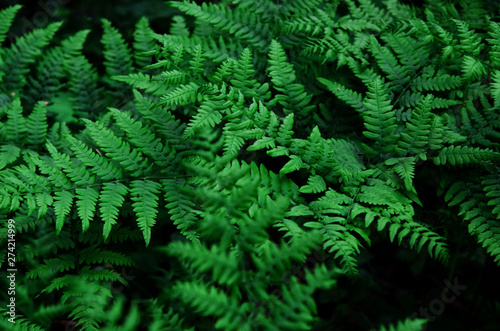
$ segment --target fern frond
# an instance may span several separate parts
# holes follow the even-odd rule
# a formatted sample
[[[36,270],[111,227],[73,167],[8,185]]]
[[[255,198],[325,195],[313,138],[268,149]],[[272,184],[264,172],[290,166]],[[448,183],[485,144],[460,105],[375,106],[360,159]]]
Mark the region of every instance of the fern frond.
[[[274,98],[284,107],[284,111],[286,115],[290,114],[292,112],[296,113],[303,118],[309,114],[315,107],[312,105],[308,105],[312,97],[306,93],[302,84],[295,83],[295,72],[292,65],[287,62],[287,58],[284,49],[275,39],[271,41],[269,56],[269,68],[271,80],[274,89],[282,93],[282,95],[278,95]]]
[[[99,194],[95,189],[91,187],[85,188],[77,188],[75,189],[77,201],[76,202],[78,213],[78,215],[82,221],[82,232],[85,233],[88,229],[91,221],[94,217],[95,210],[97,201]]]
[[[500,66],[500,26],[497,22],[491,21],[489,21],[489,28],[488,34],[490,35],[491,39],[486,39],[492,47],[489,53],[490,58],[493,64],[497,66]]]
[[[498,109],[500,108],[500,72],[499,70],[495,70],[492,75],[491,90],[491,94],[494,100],[494,107]]]
[[[83,30],[69,37],[61,42],[61,46],[54,47],[44,53],[37,66],[36,71],[36,77],[28,77],[30,85],[29,98],[32,104],[39,100],[58,100],[62,84],[67,77],[72,75],[71,71],[67,71],[66,61],[81,55],[81,51],[86,38],[90,30]]]
[[[483,64],[479,59],[467,55],[463,57],[462,68],[462,72],[466,80],[470,80],[469,81],[477,79],[483,75],[487,75],[486,69],[485,68]]]
[[[424,319],[414,319],[406,318],[406,319],[402,321],[398,321],[397,325],[392,324],[387,327],[383,325],[380,329],[380,331],[421,331],[425,330],[425,325],[428,321]]]
[[[323,235],[324,249],[331,253],[335,253],[334,258],[339,259],[344,273],[352,279],[356,278],[358,274],[357,262],[355,255],[359,253],[362,246],[358,239],[349,231],[356,231],[354,226],[347,224],[347,219],[351,216],[349,211],[353,206],[354,202],[353,199],[345,195],[329,189],[324,196],[310,204],[311,209],[315,215],[319,216],[319,221],[307,222],[303,226],[311,228],[319,229]]]
[[[431,91],[443,91],[457,89],[462,83],[461,77],[446,74],[442,74],[442,75],[431,77],[424,76],[422,75],[412,79],[411,84],[412,89],[420,92],[424,90]]]
[[[236,38],[248,43],[258,49],[264,49],[268,45],[271,34],[270,27],[265,23],[261,22],[254,13],[250,13],[237,7],[228,11],[222,4],[210,4],[204,3],[200,6],[188,0],[181,1],[169,1],[168,4],[179,9],[189,15],[193,15],[200,20],[213,24],[215,27],[234,35]]]
[[[5,330],[14,331],[44,331],[47,329],[35,323],[29,319],[21,315],[16,315],[15,324],[8,320],[7,316],[0,317],[0,327]],[[0,308],[0,312],[2,312],[2,315],[7,315],[8,313],[7,309],[3,308]]]
[[[342,100],[359,112],[362,113],[366,110],[366,108],[363,103],[363,98],[361,94],[354,91],[346,88],[342,85],[331,81],[321,77],[317,77],[317,80],[323,84],[333,93],[340,99]]]
[[[393,158],[389,159],[384,162],[386,165],[393,166],[394,171],[398,174],[403,181],[406,189],[411,192],[417,193],[413,185],[413,180],[415,169],[415,165],[416,157],[406,157],[404,158]]]
[[[189,65],[189,70],[193,75],[193,77],[196,81],[196,79],[201,78],[205,70],[204,69],[204,53],[202,49],[201,45],[196,45],[192,51],[192,54],[193,58],[189,61],[190,67]]]
[[[193,136],[198,129],[202,127],[213,127],[221,122],[223,117],[221,113],[227,109],[230,104],[226,102],[222,101],[217,101],[207,100],[202,103],[198,110],[198,112],[191,120],[184,132],[182,139],[183,140],[187,139]]]
[[[19,97],[13,100],[13,101],[10,107],[6,110],[7,116],[7,121],[5,124],[5,140],[13,142],[21,142],[24,138],[26,130],[26,119],[22,116],[23,110]]]
[[[65,60],[64,65],[65,69],[69,74],[68,90],[71,92],[71,100],[75,108],[87,116],[93,111],[98,102],[100,91],[98,87],[99,76],[96,71],[84,56],[81,55]]]
[[[500,154],[490,149],[482,149],[478,147],[475,148],[467,146],[451,146],[443,148],[440,152],[438,156],[432,158],[433,162],[437,165],[445,165],[447,162],[453,166],[458,165],[462,165],[472,163],[479,163],[485,161],[494,159],[500,157]]]
[[[112,76],[111,78],[117,81],[123,82],[135,88],[143,90],[147,93],[150,93],[155,96],[162,96],[168,91],[168,87],[164,83],[172,83],[177,84],[184,80],[185,73],[174,70],[169,72],[164,72],[160,75],[151,77],[150,75],[140,72],[127,75]]]
[[[147,119],[152,121],[154,127],[159,137],[163,137],[168,142],[173,145],[178,145],[180,141],[185,125],[178,120],[168,111],[162,107],[159,107],[143,96],[137,91],[133,90],[135,98],[135,104],[140,113]]]
[[[179,15],[176,15],[172,17],[172,23],[170,29],[170,34],[173,35],[183,37],[189,37],[190,33],[186,26],[186,23],[184,17]]]
[[[79,325],[85,330],[99,330],[99,324],[105,317],[105,308],[108,304],[108,300],[113,297],[109,288],[107,288],[94,282],[90,282],[81,277],[74,276],[68,279],[67,292],[66,290],[61,298],[61,302],[69,306],[71,311],[69,317],[77,320]]]
[[[412,39],[400,34],[394,33],[386,35],[382,37],[388,44],[396,54],[396,55],[403,66],[409,71],[410,75],[415,75],[420,67],[424,64],[424,59],[428,57],[428,52],[426,48],[420,46],[417,40]],[[398,5],[397,1],[386,1],[386,5],[389,5],[389,2],[397,6]]]
[[[37,60],[35,59],[40,56],[42,48],[49,44],[50,41],[61,25],[61,22],[49,24],[45,29],[37,29],[21,37],[17,38],[15,44],[13,43],[10,48],[2,54],[3,59],[3,63],[0,64],[0,69],[4,74],[3,79],[2,90],[10,94],[10,92],[20,90],[26,83],[26,75],[29,71],[29,65]]]
[[[111,131],[103,126],[103,124],[98,122],[91,122],[90,120],[84,119],[88,129],[92,137],[103,151],[106,152],[106,156],[120,163],[123,167],[123,168],[129,172],[131,176],[136,177],[142,175],[148,166],[146,159],[139,156],[140,153],[135,149],[131,149],[130,145],[117,136]]]
[[[453,20],[457,27],[459,33],[461,49],[465,52],[470,54],[474,57],[478,57],[481,51],[484,46],[485,45],[481,43],[481,39],[478,34],[476,34],[474,30],[470,30],[468,24],[464,21],[456,19]]]
[[[34,109],[32,113],[27,117],[26,123],[27,135],[26,140],[28,144],[36,146],[45,144],[45,140],[47,135],[48,123],[47,125],[46,107],[45,103],[40,101],[36,104]]]
[[[254,77],[255,73],[253,66],[253,60],[251,51],[246,47],[241,54],[239,60],[235,63],[234,70],[234,79],[231,80],[231,84],[235,87],[241,90],[241,91],[245,97],[253,97],[257,95],[253,88],[258,88],[257,81]]]
[[[151,237],[151,229],[156,222],[156,216],[158,212],[157,208],[159,199],[157,195],[160,191],[161,184],[150,180],[133,180],[130,185],[131,200],[135,202],[132,204],[134,211],[137,216],[137,223],[142,232],[147,246],[149,245]]]
[[[239,269],[237,256],[235,251],[226,252],[221,248],[214,245],[209,249],[203,246],[194,246],[190,243],[184,242],[173,242],[167,248],[169,253],[189,262],[190,267],[202,272],[211,271],[213,280],[222,285],[232,286],[232,285],[241,281],[241,274]]]
[[[370,36],[371,50],[377,60],[379,67],[387,74],[387,78],[391,80],[391,85],[394,84],[396,90],[401,90],[409,81],[409,74],[406,66],[401,66],[391,51],[387,48],[381,46],[375,37],[372,35]]]
[[[85,263],[90,265],[93,264],[103,263],[105,262],[114,265],[131,266],[135,265],[133,259],[123,253],[106,250],[101,248],[97,245],[92,245],[89,247],[85,248],[80,251],[78,263]]]
[[[376,79],[373,83],[368,86],[369,90],[363,103],[367,110],[364,113],[364,125],[368,131],[363,131],[363,135],[373,140],[376,142],[375,149],[380,151],[382,153],[392,152],[394,144],[398,139],[398,134],[395,133],[397,126],[395,113],[392,107],[391,103],[388,99],[388,93],[383,83],[380,79]]]
[[[111,22],[105,19],[101,19],[104,32],[101,41],[104,46],[104,56],[106,60],[104,63],[106,67],[106,72],[109,76],[126,75],[133,71],[132,61],[132,57],[128,48],[121,34],[111,24]],[[110,81],[112,87],[119,87],[119,85],[114,84]]]
[[[205,316],[214,316],[218,319],[215,324],[215,328],[222,328],[226,330],[234,330],[251,331],[250,325],[247,322],[247,314],[253,309],[248,302],[240,306],[235,297],[230,297],[215,287],[197,283],[190,282],[176,285],[173,289],[174,293],[181,298],[182,301],[193,307],[195,311]]]
[[[102,219],[104,222],[103,235],[105,240],[107,239],[111,231],[112,226],[115,224],[119,215],[119,209],[123,204],[124,200],[124,196],[129,190],[126,186],[120,183],[116,182],[107,182],[103,184],[103,187],[100,193],[99,200],[100,211]]]
[[[56,235],[59,235],[63,226],[65,222],[66,217],[70,212],[73,202],[74,195],[66,190],[61,192],[55,192],[54,200],[53,204],[56,216]]]
[[[139,156],[144,158],[147,156],[152,158],[157,165],[163,168],[162,172],[166,172],[170,170],[175,171],[173,162],[174,156],[174,150],[169,148],[168,144],[163,145],[160,138],[157,138],[150,127],[146,125],[143,127],[141,121],[137,121],[131,118],[129,114],[125,113],[113,108],[109,108],[110,111],[114,116],[119,127],[126,133],[129,140],[134,146],[138,148],[141,154]]]
[[[399,155],[404,156],[408,154],[420,154],[424,152],[424,147],[428,144],[427,140],[430,132],[432,118],[431,107],[433,100],[432,95],[428,95],[412,113],[411,120],[406,122],[406,129],[402,132],[400,134],[396,151]]]
[[[196,225],[198,217],[196,215],[194,211],[195,204],[193,202],[189,197],[188,192],[185,188],[186,183],[186,179],[163,179],[161,181],[163,189],[165,193],[165,199],[168,203],[165,207],[167,208],[171,219],[177,227],[182,235],[183,235],[190,240],[199,243],[199,236]]]
[[[75,262],[74,257],[68,254],[64,254],[56,258],[46,259],[43,264],[39,264],[26,273],[25,277],[26,279],[45,278],[58,272],[59,272],[75,268]]]
[[[4,9],[0,11],[0,44],[2,44],[7,36],[7,32],[8,32],[16,14],[23,7],[20,5],[15,5]]]
[[[478,192],[477,188],[470,184],[462,181],[458,181],[451,185],[445,196],[445,201],[447,201],[449,206],[460,204],[459,213],[458,215],[462,217],[464,221],[468,221],[468,230],[470,234],[476,236],[478,241],[494,259],[494,262],[500,265],[500,227],[497,220],[493,215],[491,209],[487,204],[483,202],[483,192]]]
[[[490,206],[494,206],[492,213],[497,215],[497,220],[500,219],[500,176],[496,175],[491,175],[483,177],[482,184],[484,186],[483,189],[489,199],[487,205]]]
[[[137,65],[141,68],[151,64],[152,57],[143,53],[147,52],[152,51],[156,48],[156,43],[153,37],[153,32],[149,25],[148,18],[142,17],[136,24],[135,29],[133,34],[134,40],[133,46],[134,52],[134,58]]]
[[[5,167],[9,164],[12,163],[19,157],[21,150],[20,148],[14,145],[10,144],[5,144],[0,147],[0,170]]]
[[[197,92],[200,87],[199,85],[193,82],[186,85],[182,84],[180,85],[172,91],[161,97],[160,100],[162,104],[167,106],[174,105],[186,105],[196,101]]]

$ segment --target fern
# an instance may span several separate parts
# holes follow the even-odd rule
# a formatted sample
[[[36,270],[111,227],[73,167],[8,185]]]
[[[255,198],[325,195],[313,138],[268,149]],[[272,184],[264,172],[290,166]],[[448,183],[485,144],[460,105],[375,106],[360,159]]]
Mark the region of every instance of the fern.
[[[362,133],[368,138],[376,141],[375,149],[380,151],[382,153],[392,152],[393,151],[391,147],[398,140],[398,135],[394,132],[397,128],[395,115],[390,103],[387,92],[384,87],[383,82],[379,80],[375,80],[369,87],[369,91],[363,105],[368,109],[364,113],[364,124],[367,130]]]
[[[397,325],[390,325],[387,329],[384,325],[380,330],[383,331],[390,331],[409,330],[416,331],[423,330],[425,326],[426,320],[421,319],[409,320],[411,319],[406,319],[398,322]]]
[[[140,67],[144,67],[151,64],[152,59],[151,56],[143,54],[151,51],[155,48],[156,44],[153,37],[153,32],[150,27],[147,19],[143,17],[137,22],[135,31],[134,32],[134,40],[133,47],[135,52],[134,57],[136,64]]]
[[[273,39],[270,46],[269,61],[270,66],[269,69],[273,88],[282,93],[284,95],[277,95],[275,98],[284,108],[285,115],[291,112],[296,112],[302,117],[307,116],[314,108],[314,106],[308,105],[311,99],[311,97],[304,91],[304,87],[300,84],[295,84],[295,74],[292,66],[287,62],[285,53],[281,45]]]
[[[102,21],[104,31],[102,39],[102,43],[105,49],[104,54],[106,60],[104,63],[106,66],[106,71],[109,76],[122,75],[127,74],[132,72],[132,64],[130,52],[125,44],[121,34],[116,29],[111,26],[111,22],[103,18]]]
[[[3,60],[0,67],[3,74],[3,82],[2,91],[9,93],[13,91],[19,91],[26,83],[25,75],[30,71],[28,67],[31,63],[35,62],[37,57],[41,55],[41,49],[46,46],[47,46],[50,40],[62,24],[60,23],[52,23],[44,29],[38,29],[26,35],[16,39],[16,41],[8,50],[3,52]]]
[[[453,146],[449,147],[446,147],[441,150],[438,156],[433,157],[434,164],[439,165],[448,163],[453,166],[457,164],[457,165],[461,165],[475,162],[479,162],[496,158],[500,155],[499,154],[489,149],[474,148],[466,146]]]
[[[172,10],[165,35],[153,30],[158,21],[141,18],[132,30],[117,31],[108,19],[102,19],[101,46],[86,42],[90,29],[67,35],[61,22],[18,36],[9,31],[20,5],[0,10],[0,202],[0,243],[4,243],[0,263],[11,269],[12,238],[16,238],[16,324],[9,324],[10,312],[2,309],[0,324],[4,329],[54,329],[63,326],[89,330],[134,330],[145,324],[149,329],[298,330],[347,328],[366,329],[404,318],[386,329],[422,329],[426,319],[409,319],[426,287],[423,282],[415,289],[387,286],[387,277],[407,278],[405,271],[409,266],[415,281],[437,263],[441,264],[434,276],[451,279],[458,273],[477,293],[458,297],[444,314],[463,306],[478,310],[471,297],[480,296],[484,314],[471,314],[470,326],[488,325],[497,330],[495,296],[484,290],[494,277],[500,260],[498,159],[499,155],[500,27],[489,18],[496,16],[495,4],[469,0],[452,3],[440,0],[410,7],[396,1],[349,0],[342,2],[315,0],[292,0],[284,2],[235,0],[200,4],[187,0],[168,2]],[[358,304],[378,293],[382,308],[395,290],[407,292],[396,319],[392,311]],[[403,265],[395,273],[376,260],[396,258]],[[483,279],[473,279],[463,266],[482,271]],[[334,306],[335,319],[327,320],[323,311]],[[355,319],[347,310],[367,317]]]

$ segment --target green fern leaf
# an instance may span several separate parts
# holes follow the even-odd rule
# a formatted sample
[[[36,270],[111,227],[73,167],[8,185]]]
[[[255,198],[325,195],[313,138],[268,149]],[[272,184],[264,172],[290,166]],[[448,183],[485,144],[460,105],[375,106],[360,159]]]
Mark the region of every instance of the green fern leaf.
[[[64,61],[65,70],[69,73],[69,77],[68,88],[71,93],[71,98],[70,100],[73,104],[69,106],[72,107],[84,114],[92,113],[96,104],[98,104],[100,90],[98,86],[99,77],[96,71],[84,56],[80,55],[80,56],[73,57]],[[71,115],[68,119],[59,119],[63,121],[77,121]],[[64,107],[69,107],[65,105]]]
[[[51,195],[47,192],[36,193],[36,200],[38,208],[38,219],[46,215],[48,211],[48,207],[52,205],[53,201],[53,199]]]
[[[408,191],[412,192],[417,193],[413,185],[413,180],[415,169],[415,165],[416,157],[406,157],[404,158],[393,158],[389,159],[384,162],[387,165],[392,166],[398,175],[403,179],[405,187]]]
[[[477,79],[483,75],[487,75],[486,69],[485,68],[483,64],[480,60],[467,55],[468,56],[464,56],[462,66],[462,72],[466,80],[472,81]]]
[[[255,14],[241,9],[237,7],[230,10],[219,4],[210,4],[204,3],[200,6],[188,0],[181,1],[171,1],[167,2],[169,5],[177,8],[189,15],[192,15],[203,21],[213,24],[215,27],[233,34],[236,38],[249,43],[258,49],[265,48],[269,43],[271,32],[269,26],[261,21]]]
[[[387,48],[380,45],[374,35],[370,35],[371,50],[376,58],[379,66],[387,75],[387,76],[391,81],[391,85],[394,83],[398,90],[402,89],[409,81],[409,74],[407,69],[405,66],[401,66],[391,51]]]
[[[470,54],[474,57],[478,57],[484,45],[481,41],[481,39],[478,34],[476,34],[474,30],[470,30],[468,24],[462,20],[454,19],[453,20],[457,26],[459,34],[460,40],[460,45],[463,51]]]
[[[45,29],[37,29],[21,37],[17,38],[15,43],[12,43],[11,48],[6,51],[2,54],[3,61],[0,65],[0,71],[4,73],[2,90],[7,91],[10,95],[10,92],[20,90],[26,83],[26,75],[29,71],[29,65],[37,60],[35,59],[41,55],[41,49],[47,45],[48,45],[53,36],[61,26],[62,22],[49,24]]]
[[[78,263],[82,264],[85,263],[90,265],[92,264],[107,263],[115,265],[130,266],[135,265],[134,260],[125,254],[119,252],[115,252],[104,249],[95,244],[83,249],[82,248],[79,258]]]
[[[94,216],[97,201],[99,194],[96,190],[90,187],[82,189],[83,188],[76,188],[75,190],[77,199],[76,203],[78,212],[78,215],[82,221],[82,232],[85,233],[88,229],[90,225],[90,220],[92,220]]]
[[[46,105],[42,102],[38,102],[35,106],[34,110],[28,117],[26,121],[27,136],[27,140],[28,144],[35,146],[45,144],[45,138],[46,140],[48,126],[47,122],[46,109]]]
[[[421,331],[425,330],[425,325],[428,321],[424,319],[412,319],[408,318],[406,319],[398,322],[396,326],[392,325],[388,327],[382,326],[379,331]]]
[[[453,166],[458,165],[462,165],[472,163],[479,163],[487,160],[491,160],[500,156],[500,154],[495,152],[490,149],[482,149],[478,147],[475,148],[467,146],[452,146],[443,148],[440,152],[438,156],[432,158],[433,162],[437,165],[445,165],[447,162]]]
[[[282,93],[282,95],[278,95],[274,98],[284,107],[284,111],[287,115],[293,112],[297,112],[300,116],[304,117],[315,108],[313,105],[309,105],[312,96],[307,94],[304,90],[304,86],[300,84],[295,83],[295,72],[292,65],[287,62],[286,54],[282,46],[276,40],[272,40],[270,47],[269,58],[269,74],[273,84],[273,88]]]
[[[462,79],[458,76],[454,76],[446,74],[442,74],[434,77],[428,77],[424,75],[417,77],[411,81],[411,88],[415,91],[443,91],[456,89],[462,85]]]
[[[234,330],[251,331],[250,325],[246,323],[247,319],[246,315],[251,311],[251,307],[249,303],[239,304],[235,297],[229,297],[223,292],[212,286],[208,286],[204,284],[190,282],[176,285],[173,290],[175,294],[181,298],[183,302],[193,307],[195,311],[205,316],[215,316],[217,319],[216,328],[222,328],[226,330]]]
[[[56,235],[59,235],[64,224],[66,216],[69,214],[73,201],[74,195],[66,190],[61,192],[55,192],[54,203],[54,208],[56,216]]]
[[[7,36],[7,32],[8,32],[16,14],[23,7],[20,5],[16,5],[3,9],[0,13],[0,44],[2,44]]]
[[[439,150],[442,148],[442,144],[444,141],[444,127],[442,118],[438,116],[434,116],[431,120],[430,127],[429,126],[428,144],[428,148],[432,150]]]
[[[198,110],[198,112],[191,120],[184,132],[182,139],[183,140],[193,137],[196,131],[197,130],[202,127],[213,127],[218,124],[222,121],[222,116],[221,112],[228,108],[229,103],[217,101],[207,100],[202,103]]]
[[[55,273],[75,268],[75,262],[74,257],[68,254],[64,254],[59,257],[44,260],[44,263],[40,264],[36,266],[26,273],[25,278],[28,279],[45,278]]]
[[[327,189],[326,184],[322,176],[317,175],[315,176],[310,176],[308,179],[308,184],[300,188],[300,192],[305,193],[319,193],[324,191]]]
[[[176,15],[172,17],[172,23],[170,29],[170,34],[172,35],[184,37],[189,37],[190,33],[186,26],[186,23],[184,17],[179,15]]]
[[[394,133],[397,127],[395,113],[389,100],[387,91],[383,83],[379,78],[374,81],[368,87],[369,91],[363,105],[368,109],[363,113],[367,113],[363,117],[365,122],[364,124],[368,131],[363,131],[363,135],[371,139],[376,141],[375,149],[380,151],[383,153],[392,152],[394,148],[394,144],[398,139],[398,134]]]
[[[99,201],[101,217],[104,222],[103,235],[105,240],[107,239],[111,231],[112,226],[116,223],[119,213],[119,207],[123,206],[124,199],[124,195],[128,192],[128,188],[124,185],[118,182],[110,183],[108,182],[103,184],[103,187],[100,193]]]
[[[199,85],[193,82],[188,83],[190,84],[184,85],[180,85],[172,91],[160,98],[161,103],[164,105],[185,105],[195,102],[197,96],[197,92],[200,87]]]
[[[491,94],[494,100],[494,107],[498,109],[499,107],[500,109],[500,71],[498,70],[494,70],[492,75],[491,90]]]
[[[159,199],[157,195],[160,191],[161,186],[159,183],[149,180],[133,180],[131,184],[130,192],[132,201],[135,201],[132,205],[137,216],[137,221],[139,228],[143,231],[143,236],[147,246],[149,245],[151,237],[151,229],[156,222],[156,216],[158,212],[157,208]]]
[[[105,19],[101,19],[104,31],[101,42],[104,46],[104,56],[106,60],[104,63],[106,67],[106,72],[109,76],[126,75],[133,71],[132,62],[132,58],[129,50],[118,30],[111,26],[111,22]],[[114,87],[120,87],[115,84],[110,84]]]
[[[489,55],[494,65],[499,66],[500,66],[500,26],[497,22],[491,21],[489,21],[489,29],[488,33],[491,37],[491,39],[486,39],[492,46],[490,52],[489,50]]]
[[[9,164],[14,162],[19,157],[21,150],[21,149],[14,145],[10,144],[5,144],[0,147],[0,170],[5,167]]]
[[[399,155],[404,156],[408,154],[420,154],[424,152],[423,148],[428,144],[427,140],[430,132],[431,124],[431,104],[433,100],[432,95],[428,95],[416,109],[412,113],[411,121],[406,122],[406,130],[400,133],[398,144],[396,151]]]
[[[234,79],[231,80],[231,84],[235,87],[241,90],[241,91],[245,97],[253,97],[258,95],[254,90],[254,88],[258,88],[260,84],[257,85],[257,80],[253,76],[255,75],[255,71],[253,68],[253,60],[251,51],[246,47],[241,54],[239,60],[235,63],[234,70]]]
[[[185,179],[165,179],[161,181],[163,189],[165,192],[165,199],[168,203],[165,207],[167,208],[171,219],[177,227],[182,235],[186,236],[190,240],[199,243],[197,228],[197,217],[194,211],[195,203],[189,198],[188,191],[184,188],[186,184]]]
[[[24,138],[26,130],[26,120],[22,114],[23,110],[19,97],[13,100],[11,106],[7,110],[7,121],[5,125],[5,137],[8,141],[15,142],[21,142]]]
[[[156,43],[153,37],[153,32],[149,25],[148,18],[142,17],[137,23],[133,34],[134,40],[133,47],[135,52],[134,57],[136,64],[141,68],[151,64],[152,59],[151,56],[146,55],[143,53],[151,51],[155,49]]]
[[[189,65],[189,70],[193,75],[194,79],[198,79],[199,78],[203,75],[204,71],[204,53],[202,49],[201,45],[196,45],[192,52],[193,58],[189,61],[190,67]]]
[[[113,134],[113,132],[103,126],[103,124],[98,122],[94,123],[89,120],[85,119],[84,120],[92,137],[106,154],[106,156],[111,158],[121,164],[123,168],[130,172],[132,177],[137,177],[143,174],[148,167],[146,159],[141,157],[136,149],[132,149],[128,143],[123,141],[122,139]]]
[[[293,155],[290,156],[290,161],[289,161],[284,165],[280,171],[280,173],[284,174],[289,173],[302,168],[308,167],[302,160],[299,156]]]
[[[342,85],[331,81],[321,77],[317,77],[317,80],[323,84],[340,99],[342,100],[359,112],[362,113],[366,110],[366,108],[363,103],[363,99],[362,95],[356,92],[346,88]]]
[[[497,175],[489,175],[483,179],[482,184],[484,187],[483,189],[489,199],[488,206],[494,206],[492,213],[497,215],[496,218],[500,220],[500,177]]]
[[[167,247],[168,253],[177,256],[187,261],[191,267],[203,272],[211,271],[213,276],[212,279],[222,285],[232,286],[234,284],[239,282],[241,277],[241,273],[238,269],[238,259],[235,251],[230,252],[226,252],[221,248],[214,245],[209,249],[203,246],[194,246],[190,243],[184,242],[174,242]]]

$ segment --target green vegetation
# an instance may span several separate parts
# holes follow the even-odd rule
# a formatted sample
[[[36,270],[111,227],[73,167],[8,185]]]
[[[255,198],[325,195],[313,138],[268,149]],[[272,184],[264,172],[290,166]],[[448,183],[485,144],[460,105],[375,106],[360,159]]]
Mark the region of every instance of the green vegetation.
[[[91,62],[84,51],[91,30],[65,35],[63,22],[56,22],[15,37],[9,32],[21,5],[0,10],[0,249],[1,281],[8,290],[10,270],[15,268],[15,296],[4,290],[0,297],[0,329],[11,330],[393,330],[499,330],[500,301],[496,284],[500,270],[500,29],[497,4],[472,0],[432,0],[419,7],[392,0],[288,0],[230,0],[199,4],[186,0],[168,2],[172,15],[168,34],[155,32],[147,18],[140,18],[126,35],[116,29],[112,17],[100,19],[102,30],[99,64]],[[15,297],[15,325],[7,306]]]

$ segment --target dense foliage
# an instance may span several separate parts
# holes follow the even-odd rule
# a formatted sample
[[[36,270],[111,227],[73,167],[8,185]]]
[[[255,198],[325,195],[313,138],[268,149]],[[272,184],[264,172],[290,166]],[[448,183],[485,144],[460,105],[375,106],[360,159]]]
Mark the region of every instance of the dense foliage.
[[[200,4],[186,0],[167,3],[178,10],[167,34],[156,33],[144,16],[136,23],[129,42],[110,20],[102,18],[102,61],[95,65],[84,54],[88,28],[58,41],[63,22],[55,22],[19,36],[9,32],[20,5],[0,10],[0,228],[1,271],[7,275],[9,253],[16,253],[16,324],[10,322],[8,292],[2,293],[0,328],[7,330],[55,330],[59,328],[89,330],[369,330],[499,330],[500,294],[495,284],[500,263],[500,24],[492,17],[498,17],[499,6],[475,0],[432,0],[417,8],[396,1],[348,0],[227,0]],[[9,288],[9,277],[0,279]]]

